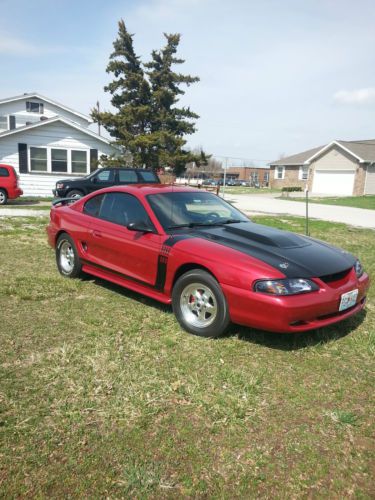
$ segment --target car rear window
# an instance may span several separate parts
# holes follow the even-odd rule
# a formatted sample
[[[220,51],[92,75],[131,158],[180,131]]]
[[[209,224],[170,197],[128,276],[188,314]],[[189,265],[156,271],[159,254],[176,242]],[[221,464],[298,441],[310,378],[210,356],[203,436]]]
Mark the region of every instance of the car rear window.
[[[141,171],[139,172],[138,172],[141,179],[141,182],[152,183],[159,183],[159,180],[155,173],[151,171]]]
[[[85,214],[90,215],[94,217],[98,217],[99,215],[100,210],[102,202],[104,195],[98,195],[90,199],[85,203],[83,211]]]
[[[0,167],[0,177],[9,177],[10,175],[9,171],[7,171],[9,170],[3,167]]]
[[[138,181],[137,175],[135,171],[133,170],[123,170],[119,169],[119,183],[137,183]]]

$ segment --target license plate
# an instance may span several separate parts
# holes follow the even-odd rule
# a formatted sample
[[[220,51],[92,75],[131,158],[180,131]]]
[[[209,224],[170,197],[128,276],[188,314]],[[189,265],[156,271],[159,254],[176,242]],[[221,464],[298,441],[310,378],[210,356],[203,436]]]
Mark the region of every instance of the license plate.
[[[339,312],[347,309],[355,305],[356,303],[357,298],[358,294],[358,289],[357,289],[350,291],[341,295],[341,299],[339,308]]]

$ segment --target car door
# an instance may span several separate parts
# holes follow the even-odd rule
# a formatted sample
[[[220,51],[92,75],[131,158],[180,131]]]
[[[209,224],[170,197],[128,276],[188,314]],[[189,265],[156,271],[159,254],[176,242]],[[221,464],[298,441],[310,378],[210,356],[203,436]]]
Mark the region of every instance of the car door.
[[[144,232],[128,230],[126,226],[132,222],[143,222],[151,228],[153,226],[144,207],[139,199],[132,195],[126,193],[112,192],[101,195],[100,208],[96,215],[91,213],[92,219],[86,249],[87,259],[93,264],[110,271],[118,273],[129,279],[139,282],[148,286],[154,286],[156,282],[158,260],[161,249],[163,237],[155,232]],[[92,198],[86,203],[84,210],[87,215],[94,202]]]
[[[101,169],[96,172],[96,174],[90,178],[87,188],[88,193],[104,188],[112,186],[116,183],[116,173],[115,169]]]

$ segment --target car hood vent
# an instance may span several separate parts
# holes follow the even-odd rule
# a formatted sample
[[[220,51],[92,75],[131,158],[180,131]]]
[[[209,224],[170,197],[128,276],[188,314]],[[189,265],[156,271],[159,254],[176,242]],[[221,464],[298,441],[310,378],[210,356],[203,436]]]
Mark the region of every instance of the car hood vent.
[[[261,225],[246,222],[241,224],[231,225],[225,227],[227,233],[240,236],[252,241],[271,246],[281,248],[299,248],[312,244],[300,236],[295,234]]]

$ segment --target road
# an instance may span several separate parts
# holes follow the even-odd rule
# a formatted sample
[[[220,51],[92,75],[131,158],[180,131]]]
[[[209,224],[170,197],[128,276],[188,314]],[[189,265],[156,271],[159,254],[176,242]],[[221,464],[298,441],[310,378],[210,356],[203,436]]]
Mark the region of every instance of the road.
[[[238,195],[226,194],[225,199],[241,210],[251,216],[252,213],[304,216],[306,211],[305,203],[278,199],[270,194],[264,195]],[[311,218],[343,223],[358,227],[375,229],[375,210],[364,209],[333,205],[329,205],[309,203],[309,217]]]

